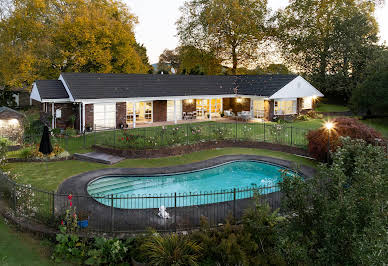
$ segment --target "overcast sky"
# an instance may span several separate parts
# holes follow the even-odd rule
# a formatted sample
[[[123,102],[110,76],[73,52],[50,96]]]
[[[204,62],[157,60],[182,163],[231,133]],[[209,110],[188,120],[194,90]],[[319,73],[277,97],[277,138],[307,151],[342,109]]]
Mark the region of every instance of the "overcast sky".
[[[175,23],[180,16],[179,7],[182,6],[185,0],[124,0],[128,5],[133,13],[137,15],[139,22],[137,25],[135,30],[137,41],[145,45],[147,49],[147,53],[151,64],[158,62],[159,55],[167,48],[170,49],[174,49],[178,43],[178,39],[175,37],[176,33],[176,28]],[[381,41],[388,41],[388,3],[382,8],[378,8],[376,11],[376,15],[380,28]],[[269,0],[270,7],[274,10],[287,5],[288,0]]]

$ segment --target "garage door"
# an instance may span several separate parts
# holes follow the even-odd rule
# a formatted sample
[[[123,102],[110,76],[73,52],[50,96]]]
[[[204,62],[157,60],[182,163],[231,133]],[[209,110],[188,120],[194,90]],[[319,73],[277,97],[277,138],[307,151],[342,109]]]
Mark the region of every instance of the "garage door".
[[[98,130],[107,129],[116,127],[116,104],[114,103],[110,103],[108,104],[94,104],[94,120],[95,128]]]

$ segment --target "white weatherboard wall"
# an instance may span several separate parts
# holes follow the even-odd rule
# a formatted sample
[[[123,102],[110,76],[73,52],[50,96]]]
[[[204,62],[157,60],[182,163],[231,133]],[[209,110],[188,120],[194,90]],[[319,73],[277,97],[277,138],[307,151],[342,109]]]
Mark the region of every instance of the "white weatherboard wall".
[[[321,97],[325,96],[303,78],[300,76],[298,76],[270,97],[270,99],[278,99],[297,98],[301,98],[311,96]]]
[[[113,128],[117,127],[116,126],[116,104],[114,103],[104,103],[100,104],[94,104],[94,124],[96,129]]]
[[[33,87],[30,95],[30,99],[31,99],[41,102],[41,98],[37,87],[35,82],[33,85]]]
[[[167,101],[167,121],[174,121],[174,101]],[[177,100],[176,103],[176,109],[177,107],[176,114],[176,120],[182,120],[182,102],[181,100]]]

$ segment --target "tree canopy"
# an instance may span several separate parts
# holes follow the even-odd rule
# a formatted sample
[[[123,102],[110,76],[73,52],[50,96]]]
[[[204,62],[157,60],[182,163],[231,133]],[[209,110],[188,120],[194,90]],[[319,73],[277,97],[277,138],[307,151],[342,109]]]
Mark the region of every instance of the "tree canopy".
[[[251,63],[257,54],[259,42],[263,40],[266,34],[266,26],[269,12],[267,5],[267,0],[189,0],[181,9],[182,15],[177,22],[178,34],[180,41],[183,46],[191,46],[207,52],[214,53],[221,62],[232,65],[232,73],[235,74],[239,65]]]
[[[377,36],[378,28],[374,15],[375,5],[374,1],[350,0],[292,0],[288,6],[277,14],[277,25],[276,36],[281,48],[283,57],[288,63],[307,75],[316,87],[327,93],[341,94],[346,98],[350,96],[352,90],[362,77],[362,73],[369,62],[374,59],[375,44],[378,40]]]
[[[57,78],[60,72],[69,72],[136,73],[145,73],[151,69],[146,56],[145,48],[136,42],[134,34],[134,26],[138,19],[126,7],[120,0],[10,0],[0,13],[0,86],[21,87],[27,87],[37,78]]]

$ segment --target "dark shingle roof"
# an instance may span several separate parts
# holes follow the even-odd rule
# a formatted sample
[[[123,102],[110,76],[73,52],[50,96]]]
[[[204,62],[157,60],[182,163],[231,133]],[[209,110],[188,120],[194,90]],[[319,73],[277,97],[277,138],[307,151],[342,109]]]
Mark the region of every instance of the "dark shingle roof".
[[[65,99],[69,98],[68,94],[63,84],[60,80],[36,80],[35,83],[38,89],[41,98],[44,99]]]
[[[237,87],[237,93],[244,95],[270,96],[297,77],[296,75],[272,75],[238,76],[213,76],[191,75],[177,75],[123,74],[72,73],[61,73],[74,99],[90,99],[113,98],[152,97],[198,95],[211,95],[234,94]]]
[[[19,112],[15,110],[5,106],[1,106],[0,109],[0,119],[7,119],[14,118],[18,119],[26,117],[25,116],[24,114]]]

